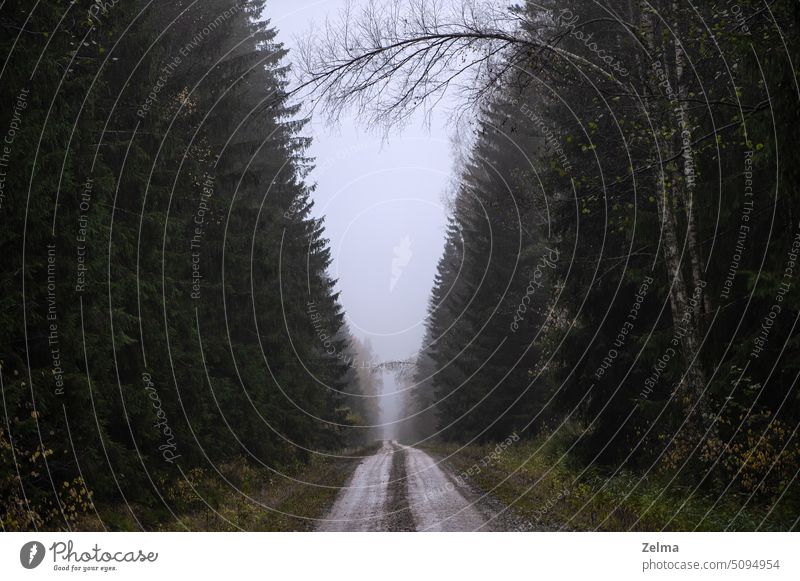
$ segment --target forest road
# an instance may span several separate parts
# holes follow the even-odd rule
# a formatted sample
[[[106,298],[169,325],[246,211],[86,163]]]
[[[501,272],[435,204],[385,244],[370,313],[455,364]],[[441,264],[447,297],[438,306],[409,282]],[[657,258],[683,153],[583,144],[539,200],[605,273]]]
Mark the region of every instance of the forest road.
[[[357,467],[347,485],[342,489],[325,519],[317,529],[321,531],[472,531],[507,530],[507,519],[499,516],[497,501],[492,502],[461,484],[440,464],[424,451],[392,441],[384,441],[382,447],[373,455],[363,459]]]

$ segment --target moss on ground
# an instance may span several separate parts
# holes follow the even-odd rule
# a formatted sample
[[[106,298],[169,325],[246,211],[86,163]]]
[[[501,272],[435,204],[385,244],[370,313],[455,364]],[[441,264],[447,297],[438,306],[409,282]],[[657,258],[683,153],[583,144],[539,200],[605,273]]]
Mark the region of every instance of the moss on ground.
[[[580,466],[563,451],[566,447],[563,442],[536,439],[520,441],[498,452],[494,444],[468,446],[463,448],[454,444],[438,444],[428,447],[430,451],[447,460],[455,472],[483,491],[489,492],[508,506],[520,517],[530,523],[530,530],[625,531],[649,531],[790,530],[797,513],[786,496],[776,503],[771,500],[758,505],[747,501],[748,496],[729,492],[721,496],[670,483],[666,475],[655,475],[643,478],[627,472],[607,473],[598,468]]]

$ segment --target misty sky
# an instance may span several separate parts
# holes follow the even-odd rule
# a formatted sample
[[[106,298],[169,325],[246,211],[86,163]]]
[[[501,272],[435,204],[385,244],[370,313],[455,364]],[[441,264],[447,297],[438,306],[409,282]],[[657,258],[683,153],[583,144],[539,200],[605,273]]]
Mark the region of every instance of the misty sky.
[[[443,203],[452,165],[446,120],[447,110],[436,113],[427,129],[421,115],[400,134],[391,135],[388,141],[358,125],[354,116],[344,116],[337,127],[330,129],[318,115],[304,131],[314,140],[309,154],[317,159],[317,167],[308,179],[318,185],[314,196],[317,215],[326,216],[326,230],[334,260],[330,273],[338,279],[342,302],[351,331],[362,339],[369,339],[376,354],[383,360],[404,358],[414,354],[421,344],[428,299],[443,243],[447,211]],[[345,0],[268,0],[265,14],[279,30],[279,39],[291,50],[314,22],[322,24],[326,16],[335,17]]]

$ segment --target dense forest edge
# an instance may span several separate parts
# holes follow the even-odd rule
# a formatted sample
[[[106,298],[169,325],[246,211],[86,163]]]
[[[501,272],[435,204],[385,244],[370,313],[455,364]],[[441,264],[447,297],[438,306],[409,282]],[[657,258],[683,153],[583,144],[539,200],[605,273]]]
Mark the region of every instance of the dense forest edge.
[[[461,469],[474,468],[473,480],[530,513],[557,503],[568,527],[626,529],[790,530],[797,527],[800,400],[798,389],[797,262],[800,239],[797,150],[798,102],[797,79],[798,3],[719,3],[702,7],[671,2],[630,3],[614,12],[599,3],[567,2],[521,5],[515,10],[530,38],[559,47],[570,55],[606,55],[604,69],[567,62],[537,66],[538,55],[530,55],[531,70],[516,65],[481,106],[474,143],[465,157],[430,304],[426,343],[419,357],[410,407],[416,412],[415,439],[451,442],[439,448]],[[495,446],[513,435],[532,443],[495,453]]]
[[[262,479],[310,462],[318,450],[342,451],[373,440],[368,429],[347,430],[367,423],[373,399],[357,397],[371,380],[351,363],[369,355],[349,335],[328,268],[330,256],[321,221],[311,216],[311,186],[303,180],[310,166],[297,107],[286,104],[286,51],[275,40],[275,30],[261,18],[264,3],[220,1],[186,3],[159,2],[147,9],[140,3],[43,2],[33,12],[27,2],[5,2],[2,8],[3,53],[9,57],[3,70],[4,128],[10,128],[3,158],[2,378],[4,423],[0,434],[3,530],[70,528],[89,522],[149,529],[168,521],[180,529],[181,513],[196,500],[213,510],[215,494],[199,485],[213,479],[247,497],[250,484],[245,473],[257,470]]]

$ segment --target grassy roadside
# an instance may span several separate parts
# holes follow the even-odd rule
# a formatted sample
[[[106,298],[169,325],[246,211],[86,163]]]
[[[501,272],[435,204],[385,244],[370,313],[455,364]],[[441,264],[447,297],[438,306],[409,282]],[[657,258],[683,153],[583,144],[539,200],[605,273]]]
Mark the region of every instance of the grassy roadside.
[[[454,472],[484,492],[489,492],[511,508],[518,516],[530,523],[529,530],[534,530],[613,531],[683,531],[755,530],[773,506],[748,506],[740,511],[747,496],[727,494],[715,505],[716,498],[699,493],[692,494],[692,489],[668,484],[668,478],[656,476],[642,480],[633,474],[621,472],[611,477],[594,468],[585,470],[567,456],[559,462],[565,445],[557,443],[544,444],[544,439],[518,441],[499,452],[495,445],[473,445],[460,449],[456,444],[436,444],[428,447],[429,451],[447,460]],[[758,530],[789,530],[796,516],[794,511],[779,503]]]
[[[279,475],[265,468],[255,468],[241,458],[219,467],[226,480],[206,470],[194,469],[187,474],[187,480],[160,490],[177,519],[161,506],[158,510],[139,506],[132,507],[141,523],[147,530],[164,531],[308,531],[316,529],[315,519],[323,517],[336,498],[340,487],[345,485],[359,462],[359,458],[336,458],[314,455],[308,463],[298,463],[282,468]],[[140,530],[125,506],[116,506],[100,510],[102,521],[96,515],[82,519],[76,530],[103,530],[103,524],[110,530]],[[375,446],[339,453],[351,456],[364,456],[375,452]]]

